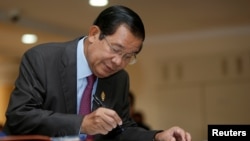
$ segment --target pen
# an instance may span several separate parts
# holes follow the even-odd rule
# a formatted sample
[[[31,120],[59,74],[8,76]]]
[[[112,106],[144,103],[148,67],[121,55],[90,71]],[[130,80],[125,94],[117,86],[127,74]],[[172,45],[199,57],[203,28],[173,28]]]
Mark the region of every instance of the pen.
[[[106,107],[100,99],[95,95],[93,95],[93,99],[97,104],[99,107]],[[124,129],[119,125],[118,126],[118,127],[123,133]]]

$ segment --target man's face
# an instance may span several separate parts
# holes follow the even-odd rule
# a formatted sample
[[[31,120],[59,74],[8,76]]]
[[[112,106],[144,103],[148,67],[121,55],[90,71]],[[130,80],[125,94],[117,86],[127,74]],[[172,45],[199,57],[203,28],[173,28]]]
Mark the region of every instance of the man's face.
[[[89,44],[86,48],[85,53],[87,60],[92,71],[97,77],[102,78],[107,77],[113,74],[126,67],[129,63],[130,58],[139,50],[141,45],[142,45],[142,39],[140,39],[136,37],[128,30],[126,26],[122,25],[121,25],[114,34],[109,36],[105,36],[103,40],[99,40],[100,33],[101,33],[98,27],[93,27],[93,29],[90,29],[90,33],[88,39],[90,43]]]

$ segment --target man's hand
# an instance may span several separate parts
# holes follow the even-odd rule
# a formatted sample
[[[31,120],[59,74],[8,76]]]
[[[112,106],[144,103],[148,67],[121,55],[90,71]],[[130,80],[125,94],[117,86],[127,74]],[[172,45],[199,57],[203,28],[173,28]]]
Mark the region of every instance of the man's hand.
[[[191,135],[187,132],[182,129],[183,128],[177,127],[173,127],[167,130],[163,130],[165,131],[156,134],[155,137],[155,141],[191,141]]]
[[[115,111],[107,108],[101,108],[103,107],[99,108],[93,112],[85,116],[82,123],[81,128],[81,133],[83,133],[91,135],[97,134],[101,134],[105,135],[106,134],[113,129],[117,127],[117,125],[122,125],[122,121],[121,119]]]

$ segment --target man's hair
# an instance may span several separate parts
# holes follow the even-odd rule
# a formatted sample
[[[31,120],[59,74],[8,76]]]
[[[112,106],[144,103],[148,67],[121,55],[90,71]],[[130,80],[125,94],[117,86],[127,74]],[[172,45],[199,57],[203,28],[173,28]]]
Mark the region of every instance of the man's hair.
[[[117,5],[109,7],[101,12],[96,19],[93,24],[99,27],[101,31],[99,38],[101,40],[103,39],[105,35],[111,35],[115,33],[117,29],[120,25],[125,24],[131,32],[132,34],[141,39],[142,39],[143,42],[145,38],[145,31],[143,23],[139,15],[132,10],[127,7],[119,5]]]

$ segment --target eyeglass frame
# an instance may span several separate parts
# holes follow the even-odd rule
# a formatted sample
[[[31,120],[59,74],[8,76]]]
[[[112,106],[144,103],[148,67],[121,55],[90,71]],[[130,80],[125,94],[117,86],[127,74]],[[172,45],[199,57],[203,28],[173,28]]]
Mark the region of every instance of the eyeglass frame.
[[[128,64],[131,65],[135,64],[137,61],[136,57],[136,53],[127,53],[123,51],[125,50],[120,49],[116,49],[114,48],[106,37],[107,36],[103,35],[103,38],[106,42],[110,49],[112,53],[117,55],[121,56],[122,60],[125,61],[127,60],[125,59],[128,59]],[[131,56],[128,55],[132,54],[131,55]],[[128,58],[126,58],[127,56]]]

